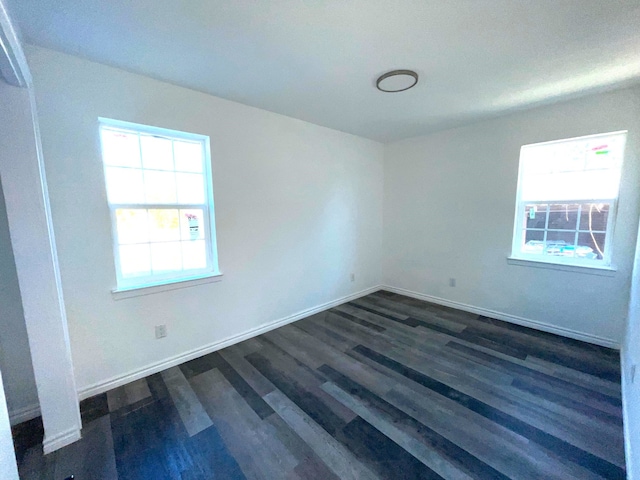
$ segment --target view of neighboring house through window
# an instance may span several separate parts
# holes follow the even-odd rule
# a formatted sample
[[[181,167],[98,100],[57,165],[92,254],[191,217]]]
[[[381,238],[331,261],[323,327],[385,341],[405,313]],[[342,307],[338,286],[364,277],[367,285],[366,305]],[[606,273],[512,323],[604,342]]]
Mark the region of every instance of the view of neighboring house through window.
[[[218,273],[208,137],[100,118],[100,132],[108,201],[111,212],[118,289],[135,288],[200,277]]]
[[[610,266],[612,237],[624,151],[626,132],[610,133],[523,146],[521,150],[512,258],[582,266]]]

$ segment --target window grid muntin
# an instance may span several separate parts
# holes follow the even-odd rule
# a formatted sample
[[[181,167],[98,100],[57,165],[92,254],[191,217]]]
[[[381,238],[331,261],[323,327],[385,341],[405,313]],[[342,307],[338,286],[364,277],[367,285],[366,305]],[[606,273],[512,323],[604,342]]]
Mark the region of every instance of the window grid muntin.
[[[174,280],[178,281],[205,274],[218,273],[215,231],[213,220],[213,197],[210,164],[209,142],[206,136],[163,129],[100,118],[100,134],[104,130],[137,136],[140,159],[140,168],[118,165],[108,165],[105,160],[104,147],[102,153],[103,167],[106,173],[108,168],[125,168],[142,171],[143,195],[146,202],[146,188],[144,171],[169,172],[173,174],[177,201],[178,197],[176,173],[198,174],[202,177],[205,203],[109,203],[109,207],[112,220],[112,230],[115,265],[119,288],[141,287],[150,286]],[[118,237],[116,209],[150,210],[155,209],[179,210],[198,209],[203,211],[202,225],[205,245],[205,268],[184,270],[184,252],[180,249],[182,270],[136,276],[123,276],[119,250],[122,245],[139,245],[143,243],[121,244]],[[154,168],[145,168],[140,138],[144,135],[171,140],[173,171]],[[200,171],[176,170],[175,141],[199,145],[201,150],[201,162]],[[171,242],[148,241],[150,257],[151,255],[151,245]],[[150,272],[152,272],[152,265],[150,260]],[[182,238],[176,242],[183,243]]]
[[[536,261],[545,261],[542,255],[522,253],[523,229],[519,227],[526,205],[539,203],[544,204],[576,202],[595,203],[609,203],[609,208],[605,231],[597,230],[592,233],[602,233],[606,234],[604,255],[602,260],[588,260],[572,258],[555,257],[551,259],[547,256],[547,263],[582,266],[600,267],[609,267],[612,263],[612,251],[615,231],[620,183],[624,170],[627,130],[611,132],[556,140],[534,144],[525,145],[521,148],[518,174],[514,228],[511,254],[511,258]],[[582,141],[586,142],[598,138],[610,138],[617,137],[622,139],[617,141],[618,155],[616,168],[618,172],[617,184],[614,198],[603,199],[591,199],[583,196],[579,201],[564,198],[557,200],[548,197],[543,200],[522,200],[523,188],[523,152],[525,148],[537,146],[546,146],[569,142]],[[608,171],[610,168],[602,168],[601,171]],[[588,169],[591,171],[599,169]],[[590,233],[587,229],[585,233]]]
[[[517,218],[525,218],[527,205],[547,205],[544,229],[526,227],[526,220],[523,228],[518,229],[514,234],[513,251],[512,255],[518,258],[533,260],[552,261],[556,263],[579,265],[610,265],[611,240],[613,235],[613,221],[617,207],[617,199],[583,199],[579,200],[564,200],[560,201],[554,200],[524,201],[518,200],[518,206],[516,214]],[[546,251],[548,232],[574,232],[574,230],[548,228],[550,208],[552,204],[558,205],[573,204],[601,204],[609,204],[606,230],[591,230],[579,229],[575,232],[577,237],[581,233],[605,234],[604,255],[602,259],[587,259],[576,257],[565,257],[557,255],[550,255],[545,252],[541,254],[522,252],[526,237],[526,231],[544,231],[544,247]],[[578,215],[576,226],[580,227],[580,216]]]
[[[182,244],[186,242],[181,235],[178,240],[154,241],[121,243],[116,232],[117,242],[116,246],[118,259],[117,266],[119,270],[119,274],[122,279],[139,279],[143,278],[156,279],[160,277],[173,278],[178,278],[184,274],[190,275],[209,272],[211,263],[210,236],[206,233],[210,231],[209,217],[208,208],[200,204],[195,204],[155,205],[150,208],[140,208],[135,205],[125,205],[124,208],[119,205],[112,206],[112,217],[115,218],[115,229],[117,232],[117,220],[116,211],[120,209],[133,210],[179,210],[203,210],[203,238],[194,241],[203,241],[205,245],[205,266],[201,269],[184,269],[184,253],[182,249]],[[150,275],[126,276],[122,273],[119,252],[121,246],[132,246],[135,245],[149,245],[149,253]],[[151,245],[167,244],[176,243],[180,244],[180,262],[182,266],[182,270],[174,270],[161,273],[153,273],[152,250]],[[147,227],[148,238],[151,238],[150,226],[148,223]],[[179,222],[184,221],[178,212]]]

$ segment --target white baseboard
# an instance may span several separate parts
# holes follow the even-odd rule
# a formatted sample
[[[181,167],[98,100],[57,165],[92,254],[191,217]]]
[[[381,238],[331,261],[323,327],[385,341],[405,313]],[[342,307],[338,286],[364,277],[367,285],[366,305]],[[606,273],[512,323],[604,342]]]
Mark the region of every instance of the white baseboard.
[[[445,306],[504,321],[554,334],[602,346],[620,350],[620,343],[614,340],[553,325],[543,322],[483,308],[470,305],[429,295],[391,286],[384,285],[380,288],[384,290],[440,305]]]
[[[9,412],[10,423],[12,426],[30,420],[39,416],[40,412],[39,404],[35,403],[18,409],[13,410]]]
[[[64,447],[80,439],[81,437],[81,431],[79,427],[76,427],[60,433],[52,437],[48,437],[45,433],[45,437],[43,441],[43,451],[45,455],[52,452]]]
[[[375,286],[356,293],[298,312],[294,314],[262,325],[237,335],[206,345],[149,365],[122,375],[111,378],[79,389],[78,394],[80,401],[156,373],[240,342],[301,319],[375,292],[382,288],[379,286]]]

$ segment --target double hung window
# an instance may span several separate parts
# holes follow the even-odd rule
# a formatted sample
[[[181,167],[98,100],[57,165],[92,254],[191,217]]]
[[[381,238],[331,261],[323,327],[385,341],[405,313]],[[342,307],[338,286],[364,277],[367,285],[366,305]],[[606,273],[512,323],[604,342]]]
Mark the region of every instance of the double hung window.
[[[104,119],[100,119],[100,133],[108,202],[111,213],[114,251],[118,289],[129,289],[197,278],[218,273],[212,187],[210,171],[209,139],[205,136]]]
[[[624,151],[626,132],[616,132],[524,146],[521,148],[515,222],[512,250],[512,258],[570,265],[610,267],[612,237]]]

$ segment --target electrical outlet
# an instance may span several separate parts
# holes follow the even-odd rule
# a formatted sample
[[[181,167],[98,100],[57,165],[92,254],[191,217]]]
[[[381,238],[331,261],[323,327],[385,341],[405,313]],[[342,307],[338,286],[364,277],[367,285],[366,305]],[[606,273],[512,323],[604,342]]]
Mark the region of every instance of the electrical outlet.
[[[456,279],[454,278],[450,278],[449,281],[449,286],[452,287],[456,287]]]
[[[167,326],[165,325],[157,325],[159,326],[155,326],[155,335],[156,339],[158,339],[163,338],[167,336]]]
[[[350,280],[351,282],[355,282],[355,273],[351,273],[350,276]]]

